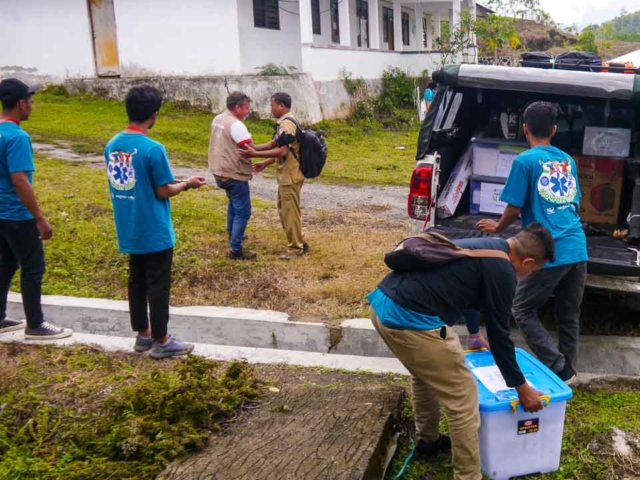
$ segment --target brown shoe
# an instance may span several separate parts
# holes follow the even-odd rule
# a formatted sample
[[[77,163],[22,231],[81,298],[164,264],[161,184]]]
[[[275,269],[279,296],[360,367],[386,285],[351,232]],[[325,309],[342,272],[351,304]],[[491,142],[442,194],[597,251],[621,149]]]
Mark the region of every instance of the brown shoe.
[[[249,252],[242,250],[238,252],[229,251],[228,258],[231,260],[253,260],[257,258],[257,254],[253,252]]]

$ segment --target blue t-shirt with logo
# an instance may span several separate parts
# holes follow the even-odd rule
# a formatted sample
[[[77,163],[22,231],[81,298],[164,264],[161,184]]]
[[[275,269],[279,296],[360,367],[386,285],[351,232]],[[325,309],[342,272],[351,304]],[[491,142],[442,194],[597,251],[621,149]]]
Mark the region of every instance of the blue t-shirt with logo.
[[[539,222],[549,230],[555,242],[555,262],[546,264],[545,268],[561,266],[588,260],[586,239],[578,213],[579,202],[581,194],[577,178],[577,168],[574,159],[554,146],[537,146],[521,154],[514,161],[508,179],[500,197],[501,201],[522,209],[523,226],[527,226],[534,222]]]
[[[141,133],[122,132],[113,137],[106,146],[105,155],[110,192],[111,196],[120,251],[127,254],[143,254],[159,252],[171,248],[175,245],[175,235],[172,224],[169,200],[156,198],[155,188],[174,182],[174,178],[164,146]]]
[[[34,218],[19,197],[11,180],[11,173],[26,172],[30,183],[34,183],[32,174],[35,169],[31,140],[28,134],[18,125],[10,121],[0,121],[0,219],[4,220],[19,221],[30,220]]]

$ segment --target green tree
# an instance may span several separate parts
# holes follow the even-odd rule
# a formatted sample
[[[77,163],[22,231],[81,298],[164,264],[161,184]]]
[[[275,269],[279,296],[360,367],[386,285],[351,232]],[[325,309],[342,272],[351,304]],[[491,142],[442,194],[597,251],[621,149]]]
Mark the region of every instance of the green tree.
[[[461,13],[459,22],[453,25],[448,24],[448,28],[442,28],[442,36],[435,39],[436,45],[441,54],[440,65],[441,66],[459,61],[459,57],[470,49],[476,48],[474,37],[477,22],[473,19],[468,10],[464,9]]]
[[[591,29],[585,29],[579,36],[579,46],[580,50],[593,53],[598,54],[599,52],[597,44],[595,31]]]
[[[521,44],[521,40],[517,30],[515,28],[513,19],[497,15],[489,15],[483,19],[478,19],[475,23],[475,33],[478,39],[483,42],[487,49],[493,53],[494,59],[497,63],[498,50],[507,46],[509,46],[514,49],[518,48]]]

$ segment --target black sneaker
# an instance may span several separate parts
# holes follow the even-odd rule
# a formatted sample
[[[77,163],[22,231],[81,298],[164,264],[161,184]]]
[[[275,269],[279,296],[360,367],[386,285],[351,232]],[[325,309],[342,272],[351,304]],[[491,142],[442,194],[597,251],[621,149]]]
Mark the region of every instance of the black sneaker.
[[[26,325],[26,322],[5,318],[2,320],[0,320],[0,334],[3,333],[25,329]]]
[[[416,447],[416,453],[424,457],[432,457],[436,456],[440,452],[445,452],[451,450],[451,440],[449,436],[445,435],[440,435],[438,439],[434,442],[428,443],[420,439]]]
[[[304,253],[305,251],[305,254],[308,250],[309,252],[309,244],[307,242],[303,242],[302,249]]]
[[[253,260],[257,258],[257,254],[253,252],[248,252],[244,250],[241,250],[238,252],[229,251],[228,258],[231,260]]]
[[[55,326],[45,321],[38,327],[34,329],[25,328],[25,340],[50,340],[66,338],[71,336],[73,332],[71,329],[67,329]]]

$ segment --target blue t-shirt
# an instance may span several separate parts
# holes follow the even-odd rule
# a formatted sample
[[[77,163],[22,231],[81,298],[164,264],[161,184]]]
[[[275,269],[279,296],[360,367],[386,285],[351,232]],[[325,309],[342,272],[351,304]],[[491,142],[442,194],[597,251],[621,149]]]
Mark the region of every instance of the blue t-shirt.
[[[424,101],[427,102],[432,102],[435,96],[435,92],[431,89],[427,88],[424,92]]]
[[[34,218],[20,199],[11,180],[10,174],[20,172],[26,172],[30,183],[33,183],[32,173],[35,169],[30,136],[18,125],[9,121],[2,121],[0,125],[0,219],[15,221],[29,220]]]
[[[438,316],[434,316],[412,311],[399,305],[392,300],[380,289],[377,288],[367,295],[367,299],[376,313],[380,322],[386,327],[394,329],[425,330],[431,330],[446,325]]]
[[[588,257],[586,239],[578,213],[579,202],[581,194],[577,178],[577,168],[574,159],[554,146],[537,146],[521,154],[514,161],[508,179],[500,197],[501,201],[522,209],[522,222],[525,227],[534,222],[539,222],[549,230],[555,242],[555,263],[547,263],[546,268],[554,267],[587,261]]]
[[[164,146],[141,133],[121,132],[111,139],[104,149],[110,190],[120,251],[127,254],[143,254],[157,252],[171,248],[175,245],[175,235],[172,224],[169,200],[156,198],[155,188],[174,182],[174,178]]]

